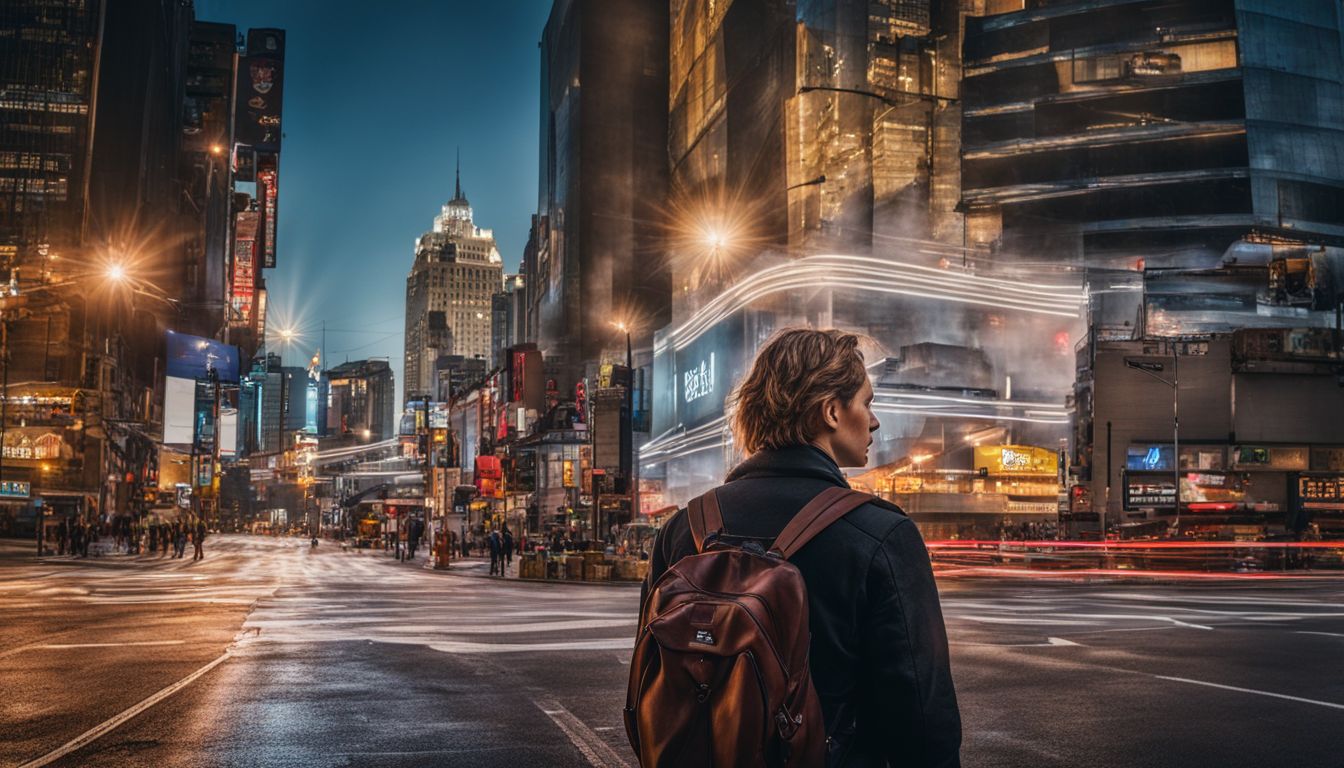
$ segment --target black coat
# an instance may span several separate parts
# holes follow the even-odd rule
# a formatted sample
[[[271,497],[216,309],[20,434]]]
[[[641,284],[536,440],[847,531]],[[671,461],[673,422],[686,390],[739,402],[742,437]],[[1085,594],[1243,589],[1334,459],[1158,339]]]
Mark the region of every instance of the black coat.
[[[827,763],[848,766],[959,766],[961,723],[951,672],[946,632],[926,547],[916,527],[897,506],[881,501],[862,505],[823,531],[791,558],[807,584],[811,628],[810,669],[835,750],[844,752]],[[731,534],[773,540],[804,504],[829,486],[847,485],[842,471],[825,453],[808,445],[758,453],[733,470],[717,493],[726,530]],[[675,513],[657,535],[644,595],[673,562],[696,552],[685,509]]]

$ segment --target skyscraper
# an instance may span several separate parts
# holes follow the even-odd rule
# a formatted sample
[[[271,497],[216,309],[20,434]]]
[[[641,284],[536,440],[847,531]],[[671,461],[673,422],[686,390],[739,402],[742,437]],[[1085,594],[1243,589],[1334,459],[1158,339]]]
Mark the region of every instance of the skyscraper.
[[[433,229],[416,240],[414,262],[407,279],[406,300],[404,401],[435,392],[435,361],[439,355],[457,354],[469,358],[479,357],[488,362],[492,354],[492,296],[501,290],[503,277],[502,261],[491,230],[475,226],[470,204],[462,192],[459,173],[455,186],[455,195],[434,219]],[[443,318],[443,328],[430,321],[439,317]]]
[[[589,0],[556,0],[541,41],[540,198],[523,269],[529,307],[528,332],[559,373],[561,387],[568,389],[607,352],[624,349],[624,337],[612,327],[613,320],[631,323],[637,346],[648,346],[653,331],[669,321],[670,277],[664,261],[662,216],[667,180],[667,61],[668,3],[664,0],[627,0],[612,3]]]

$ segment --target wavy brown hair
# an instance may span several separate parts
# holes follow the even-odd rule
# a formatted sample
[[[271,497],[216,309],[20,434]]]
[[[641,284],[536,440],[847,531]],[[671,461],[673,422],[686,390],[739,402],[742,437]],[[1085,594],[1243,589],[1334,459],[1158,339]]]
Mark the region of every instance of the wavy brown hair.
[[[733,433],[738,446],[747,456],[763,449],[775,449],[809,443],[822,428],[821,405],[832,396],[847,404],[856,396],[867,376],[859,336],[834,329],[789,328],[777,332],[757,354],[751,370],[736,389],[736,406],[732,419]]]

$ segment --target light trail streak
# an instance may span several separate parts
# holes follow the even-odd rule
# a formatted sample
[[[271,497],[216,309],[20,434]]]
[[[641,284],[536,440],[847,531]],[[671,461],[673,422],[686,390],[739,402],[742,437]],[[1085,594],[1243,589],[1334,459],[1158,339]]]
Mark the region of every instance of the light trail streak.
[[[1344,549],[1344,541],[1281,542],[1175,541],[1111,541],[1107,542],[1078,540],[936,540],[925,542],[928,549],[967,549],[981,547],[1000,548],[1024,551],[1034,548],[1059,548],[1105,550],[1190,549],[1218,549],[1237,550],[1250,548],[1265,549]],[[988,550],[976,549],[982,552]]]
[[[765,281],[753,288],[736,294],[734,303],[712,315],[706,314],[687,323],[696,323],[685,338],[678,336],[675,345],[678,350],[691,343],[713,325],[756,300],[768,295],[798,288],[849,287],[867,291],[925,299],[939,299],[1000,309],[1007,309],[1068,318],[1078,318],[1079,307],[1072,304],[1062,304],[1034,299],[1000,299],[996,301],[982,298],[984,293],[919,285],[920,281],[907,288],[898,288],[885,281],[870,277],[840,277],[830,268],[807,269],[807,274],[796,275]]]
[[[1077,580],[1081,577],[1097,577],[1141,579],[1188,580],[1213,580],[1217,581],[1244,580],[1264,581],[1269,580],[1339,579],[1338,575],[1331,575],[1304,573],[1242,573],[1222,571],[1217,572],[1091,568],[1045,571],[1027,568],[995,566],[961,567],[944,567],[934,563],[935,575],[939,577],[980,576],[1009,579]]]
[[[383,441],[357,446],[331,449],[313,454],[312,464],[323,464],[344,460],[363,453],[373,452],[397,447],[400,443],[400,438],[393,438]]]
[[[918,392],[883,391],[880,387],[874,397],[873,411],[898,415],[920,415],[928,417],[953,417],[983,420],[1060,425],[1070,423],[1071,417],[1068,409],[1054,404],[996,399],[978,399]],[[723,446],[729,430],[726,416],[720,416],[712,421],[681,434],[664,434],[646,444],[639,452],[639,461],[673,459]],[[981,406],[984,411],[970,412],[965,406]],[[1005,408],[1020,414],[1004,413]],[[922,402],[908,403],[903,400],[916,400]]]
[[[893,399],[900,400],[904,399],[927,400],[952,403],[1006,407],[1035,408],[1067,412],[1064,406],[1054,403],[1035,402],[985,398],[981,399],[913,392],[883,390],[880,386],[874,394],[874,399]]]
[[[1012,416],[988,413],[959,412],[953,411],[921,409],[916,407],[906,407],[886,405],[882,406],[874,406],[873,411],[897,414],[919,414],[929,416],[947,416],[982,420],[1001,421],[1010,421],[1022,423],[1053,424],[1067,424],[1071,421],[1067,418],[1050,419],[1020,416]]]
[[[708,329],[728,316],[764,296],[802,287],[845,287],[874,292],[948,301],[1071,318],[1079,317],[1086,293],[1079,287],[1055,284],[1032,283],[947,271],[922,265],[854,255],[824,255],[809,257],[766,268],[738,282],[721,293],[676,329],[654,351],[663,353],[670,342],[680,349],[691,343]]]

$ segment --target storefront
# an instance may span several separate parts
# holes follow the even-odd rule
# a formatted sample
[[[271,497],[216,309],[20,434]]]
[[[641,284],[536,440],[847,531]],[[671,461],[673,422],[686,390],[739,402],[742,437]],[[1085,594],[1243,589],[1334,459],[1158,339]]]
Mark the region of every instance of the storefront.
[[[1287,525],[1290,532],[1306,537],[1328,539],[1344,537],[1344,472],[1312,472],[1294,473],[1290,479],[1289,492],[1289,510]]]
[[[1048,448],[1026,445],[977,446],[955,453],[971,466],[933,467],[933,456],[916,455],[911,461],[878,468],[850,479],[852,486],[878,494],[898,505],[917,523],[925,540],[970,539],[1020,539],[1053,538],[1057,530],[1060,486],[1058,453]]]

